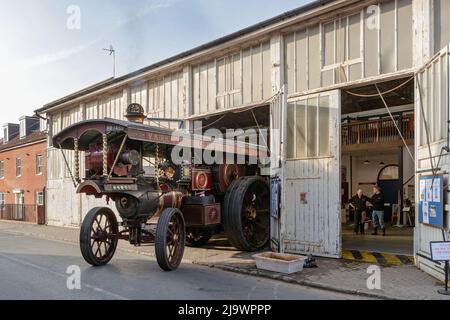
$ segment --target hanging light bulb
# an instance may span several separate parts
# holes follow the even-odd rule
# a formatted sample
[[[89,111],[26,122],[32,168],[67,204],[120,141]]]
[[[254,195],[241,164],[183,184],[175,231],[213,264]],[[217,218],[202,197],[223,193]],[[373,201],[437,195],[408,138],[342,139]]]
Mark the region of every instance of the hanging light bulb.
[[[364,163],[364,165],[370,165],[370,161],[369,160],[365,160]]]

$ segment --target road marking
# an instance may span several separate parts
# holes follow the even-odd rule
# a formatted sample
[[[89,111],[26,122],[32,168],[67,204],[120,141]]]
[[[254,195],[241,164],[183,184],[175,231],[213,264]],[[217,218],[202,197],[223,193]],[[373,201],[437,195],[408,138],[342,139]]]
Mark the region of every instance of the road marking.
[[[0,257],[4,258],[4,259],[24,265],[32,268],[52,274],[58,276],[62,278],[67,279],[67,274],[62,274],[51,270],[21,259],[11,257],[7,255],[0,253]],[[81,281],[82,286],[84,286],[94,291],[108,295],[120,300],[129,300],[129,299],[120,295],[114,293],[95,286],[82,282]]]
[[[361,261],[362,262],[373,263],[381,265],[390,265],[394,266],[405,265],[410,265],[414,264],[414,259],[412,256],[391,254],[390,253],[374,252],[354,250],[343,250],[342,254],[342,258],[345,260]]]

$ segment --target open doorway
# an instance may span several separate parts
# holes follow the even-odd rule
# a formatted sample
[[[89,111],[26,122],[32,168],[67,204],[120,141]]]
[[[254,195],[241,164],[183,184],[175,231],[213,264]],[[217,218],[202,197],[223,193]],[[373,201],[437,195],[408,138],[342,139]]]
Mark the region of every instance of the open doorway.
[[[343,251],[363,251],[404,255],[413,255],[414,212],[413,206],[415,193],[414,142],[414,82],[409,78],[350,88],[342,91],[341,138],[341,211]],[[351,198],[361,189],[364,195],[371,198],[375,191],[374,186],[378,186],[383,194],[383,205],[378,211],[382,209],[384,224],[372,213],[374,208],[370,200],[359,214],[353,207]],[[358,222],[363,223],[358,229]]]

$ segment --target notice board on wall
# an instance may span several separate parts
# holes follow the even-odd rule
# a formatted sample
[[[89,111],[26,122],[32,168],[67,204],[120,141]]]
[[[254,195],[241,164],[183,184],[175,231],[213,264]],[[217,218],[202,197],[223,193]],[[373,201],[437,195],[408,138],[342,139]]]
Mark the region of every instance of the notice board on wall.
[[[419,179],[419,222],[428,225],[439,228],[444,228],[444,207],[445,209],[444,200],[444,179],[443,175],[438,175],[434,176],[421,176]]]

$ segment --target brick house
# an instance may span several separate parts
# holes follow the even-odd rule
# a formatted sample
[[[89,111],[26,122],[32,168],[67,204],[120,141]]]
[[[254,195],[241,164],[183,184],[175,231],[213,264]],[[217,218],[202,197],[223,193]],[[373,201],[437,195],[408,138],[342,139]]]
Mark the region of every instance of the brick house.
[[[43,224],[45,219],[45,197],[46,169],[45,167],[47,134],[41,128],[41,122],[39,118],[33,117],[22,117],[19,124],[5,124],[3,127],[3,138],[0,143],[0,219],[22,221]]]

